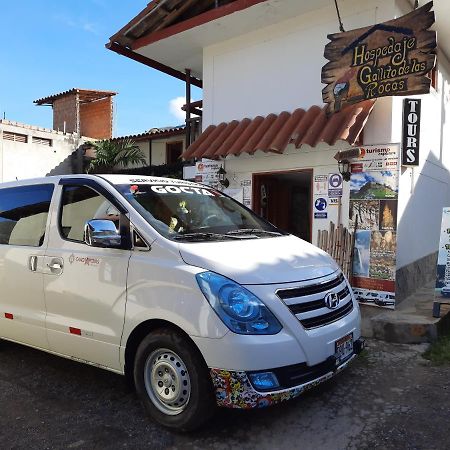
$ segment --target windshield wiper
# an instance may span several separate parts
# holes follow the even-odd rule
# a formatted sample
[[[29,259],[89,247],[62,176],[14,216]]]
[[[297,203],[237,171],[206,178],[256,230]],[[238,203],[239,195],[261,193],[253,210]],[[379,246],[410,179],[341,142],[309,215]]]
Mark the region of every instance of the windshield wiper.
[[[283,233],[272,231],[271,231],[260,229],[252,228],[254,229],[239,229],[230,231],[225,234],[229,235],[233,235],[250,234],[263,234],[275,236],[281,236],[282,234]]]
[[[174,240],[208,240],[229,239],[239,239],[239,237],[238,236],[234,236],[222,234],[205,232],[193,232],[195,233],[178,234],[178,235],[173,237]]]

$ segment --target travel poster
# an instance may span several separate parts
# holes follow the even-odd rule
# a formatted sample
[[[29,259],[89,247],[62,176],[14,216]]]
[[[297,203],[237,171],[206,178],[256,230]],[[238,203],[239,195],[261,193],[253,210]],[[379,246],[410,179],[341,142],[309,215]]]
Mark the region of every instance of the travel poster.
[[[353,263],[353,275],[352,286],[356,297],[361,303],[393,309],[395,305],[396,251],[397,245],[397,215],[399,180],[399,145],[388,145],[386,146],[369,146],[361,148],[361,157],[351,161],[351,168],[349,214],[349,228],[355,230],[355,243]]]

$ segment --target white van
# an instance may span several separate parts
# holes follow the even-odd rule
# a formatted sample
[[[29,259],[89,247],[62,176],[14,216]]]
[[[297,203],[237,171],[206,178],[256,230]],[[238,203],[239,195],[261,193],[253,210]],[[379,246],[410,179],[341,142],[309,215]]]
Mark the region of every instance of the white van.
[[[262,407],[295,397],[307,389],[330,378],[348,364],[362,348],[359,308],[347,281],[334,261],[323,251],[274,227],[237,202],[216,190],[191,182],[153,177],[74,175],[0,184],[0,337],[126,375],[132,379],[147,411],[158,422],[166,426],[186,430],[198,427],[212,415],[216,405],[234,408]]]

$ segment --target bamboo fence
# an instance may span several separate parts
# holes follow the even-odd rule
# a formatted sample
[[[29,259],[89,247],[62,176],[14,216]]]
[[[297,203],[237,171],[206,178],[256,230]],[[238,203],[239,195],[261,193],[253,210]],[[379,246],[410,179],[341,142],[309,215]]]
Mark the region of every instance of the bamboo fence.
[[[353,255],[354,243],[354,234],[342,225],[337,226],[331,221],[329,230],[318,230],[318,247],[327,252],[330,256],[334,258],[349,281],[351,282],[352,276]]]

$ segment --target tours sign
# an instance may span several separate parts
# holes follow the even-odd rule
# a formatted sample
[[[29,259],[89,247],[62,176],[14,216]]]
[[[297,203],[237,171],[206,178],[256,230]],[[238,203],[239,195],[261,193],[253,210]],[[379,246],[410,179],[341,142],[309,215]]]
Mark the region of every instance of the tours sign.
[[[431,80],[427,75],[434,67],[436,59],[436,32],[429,29],[436,19],[431,9],[434,3],[430,2],[402,17],[383,23],[347,32],[328,35],[330,42],[326,45],[324,55],[329,62],[322,68],[322,83],[327,85],[322,92],[324,102],[328,104],[329,113],[340,111],[346,104],[357,103],[361,101],[385,96],[425,94],[429,92]]]

